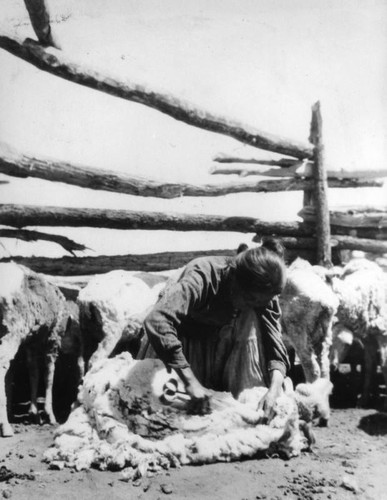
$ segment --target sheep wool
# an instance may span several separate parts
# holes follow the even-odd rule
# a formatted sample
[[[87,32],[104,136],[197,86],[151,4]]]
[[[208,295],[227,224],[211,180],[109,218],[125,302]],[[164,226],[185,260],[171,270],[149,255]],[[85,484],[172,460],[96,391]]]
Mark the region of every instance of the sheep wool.
[[[231,394],[211,391],[211,411],[204,415],[193,415],[188,412],[189,400],[176,373],[169,373],[160,360],[133,360],[129,353],[122,353],[114,358],[101,360],[86,374],[78,395],[78,405],[72,411],[66,423],[58,428],[53,446],[45,452],[45,459],[52,467],[61,468],[65,466],[81,470],[92,466],[102,469],[122,470],[125,478],[129,479],[160,470],[187,464],[198,464],[236,460],[245,457],[254,457],[262,453],[283,453],[288,457],[296,456],[309,445],[300,432],[297,405],[294,395],[285,393],[277,400],[274,419],[267,425],[260,424],[262,412],[257,410],[257,404],[266,392],[265,388],[252,388],[241,394],[241,401],[234,400]],[[165,390],[172,386],[176,390],[174,399],[167,399]]]

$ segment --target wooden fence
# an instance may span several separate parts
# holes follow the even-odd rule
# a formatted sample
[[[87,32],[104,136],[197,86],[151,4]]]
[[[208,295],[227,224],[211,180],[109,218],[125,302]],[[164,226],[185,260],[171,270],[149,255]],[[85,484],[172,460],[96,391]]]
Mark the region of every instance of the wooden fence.
[[[198,255],[232,254],[233,250],[224,250],[88,257],[80,257],[74,253],[84,251],[84,246],[65,237],[24,229],[33,226],[52,226],[112,228],[119,229],[161,229],[175,231],[233,231],[257,234],[256,239],[264,235],[275,235],[283,240],[290,260],[299,255],[313,262],[329,266],[332,261],[332,250],[356,249],[368,252],[387,253],[387,209],[348,207],[340,211],[328,211],[327,188],[379,187],[383,185],[381,178],[387,177],[387,171],[330,171],[325,167],[320,103],[313,104],[309,140],[298,143],[263,132],[225,117],[213,115],[173,96],[162,94],[137,82],[121,81],[78,66],[58,48],[45,49],[47,45],[58,47],[49,24],[49,16],[44,0],[25,0],[39,43],[29,40],[22,41],[0,35],[0,47],[45,71],[79,84],[151,107],[193,126],[229,136],[251,146],[286,156],[274,161],[253,158],[248,160],[221,155],[215,159],[216,167],[211,168],[211,174],[234,174],[233,182],[201,185],[178,183],[163,183],[83,165],[74,165],[58,160],[31,157],[5,144],[0,144],[0,172],[9,176],[38,178],[87,188],[141,196],[171,199],[182,196],[223,196],[231,193],[254,192],[304,191],[304,202],[300,212],[303,222],[266,222],[255,218],[116,210],[16,205],[0,205],[0,224],[9,227],[0,229],[0,236],[4,238],[19,238],[29,241],[44,240],[56,242],[74,256],[61,258],[15,257],[1,261],[13,260],[24,264],[32,269],[52,275],[75,276],[102,273],[115,269],[159,271],[179,267]]]

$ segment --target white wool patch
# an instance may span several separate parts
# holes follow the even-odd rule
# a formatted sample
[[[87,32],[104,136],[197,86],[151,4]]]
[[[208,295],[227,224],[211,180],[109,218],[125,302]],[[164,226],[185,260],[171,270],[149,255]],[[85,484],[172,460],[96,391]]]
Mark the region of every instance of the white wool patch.
[[[126,325],[128,319],[145,312],[145,310],[156,302],[159,293],[165,284],[163,283],[151,288],[140,279],[135,277],[129,273],[124,271],[118,270],[94,278],[79,294],[78,300],[81,305],[92,303],[100,312],[102,317],[107,321],[111,321],[122,326]]]
[[[227,461],[256,456],[258,452],[265,452],[283,450],[290,456],[296,456],[308,445],[299,432],[297,407],[294,398],[284,394],[278,400],[275,417],[269,426],[259,424],[263,413],[250,406],[234,400],[230,394],[211,391],[211,412],[203,416],[187,414],[187,399],[176,393],[176,399],[168,403],[165,399],[165,387],[176,387],[178,391],[183,391],[183,386],[176,373],[167,371],[161,361],[152,359],[135,362],[127,352],[116,357],[98,362],[86,375],[78,395],[79,406],[73,410],[67,422],[58,429],[53,447],[46,452],[45,459],[51,464],[60,468],[64,466],[73,467],[79,470],[93,466],[100,468],[124,469],[125,478],[129,478],[165,468],[187,464]],[[249,400],[258,402],[266,391],[260,388],[254,396],[254,389],[249,390]]]
[[[9,303],[14,296],[21,291],[24,277],[24,273],[23,268],[15,263],[11,262],[9,263],[0,263],[0,296],[3,301]]]

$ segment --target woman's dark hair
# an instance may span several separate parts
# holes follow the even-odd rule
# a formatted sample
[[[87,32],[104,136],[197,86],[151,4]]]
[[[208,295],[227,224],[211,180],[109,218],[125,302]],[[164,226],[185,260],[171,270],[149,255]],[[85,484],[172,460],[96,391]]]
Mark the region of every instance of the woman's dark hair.
[[[238,283],[243,289],[250,291],[259,290],[270,292],[276,295],[282,292],[286,282],[286,269],[284,259],[284,248],[281,242],[273,238],[264,238],[260,246],[249,249],[242,249],[240,244],[238,256],[237,254],[236,258],[235,276]]]

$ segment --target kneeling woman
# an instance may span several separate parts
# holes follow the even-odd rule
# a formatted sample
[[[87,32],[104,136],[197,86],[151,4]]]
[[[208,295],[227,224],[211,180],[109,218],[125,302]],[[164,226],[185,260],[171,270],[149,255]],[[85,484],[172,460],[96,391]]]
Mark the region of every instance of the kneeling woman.
[[[261,404],[267,418],[271,418],[275,401],[280,394],[289,363],[286,349],[282,341],[278,297],[285,285],[286,275],[282,246],[275,240],[268,239],[259,247],[245,250],[234,257],[219,256],[198,258],[188,264],[177,279],[169,281],[161,297],[144,321],[145,341],[149,338],[150,346],[141,349],[140,357],[152,357],[156,354],[168,367],[175,369],[184,383],[196,411],[204,410],[208,402],[207,388],[231,392],[236,397],[244,389],[256,386],[265,386],[269,389]]]

